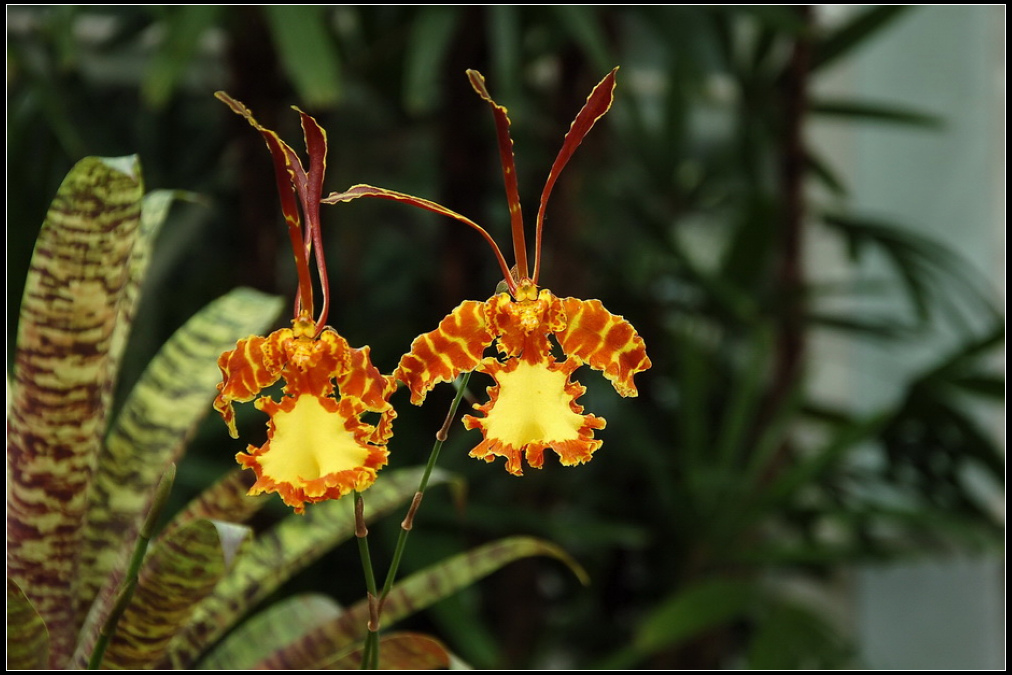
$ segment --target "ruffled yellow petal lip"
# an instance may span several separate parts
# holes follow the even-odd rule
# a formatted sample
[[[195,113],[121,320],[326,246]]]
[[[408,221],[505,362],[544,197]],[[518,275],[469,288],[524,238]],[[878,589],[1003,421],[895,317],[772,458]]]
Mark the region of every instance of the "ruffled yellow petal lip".
[[[569,466],[587,462],[602,443],[592,437],[594,429],[604,428],[605,420],[594,416],[581,414],[583,409],[575,400],[586,391],[580,384],[570,381],[570,375],[579,364],[575,362],[556,363],[548,358],[533,364],[516,358],[502,363],[490,358],[478,369],[493,376],[497,384],[488,389],[491,401],[475,408],[485,414],[484,418],[469,416],[464,417],[465,427],[481,429],[484,440],[470,452],[471,456],[490,462],[497,456],[506,458],[506,470],[513,475],[522,475],[522,458],[533,468],[542,468],[544,449],[551,449],[558,455],[561,464]]]
[[[268,441],[261,448],[249,447],[249,454],[237,453],[237,459],[242,465],[255,471],[258,479],[249,493],[277,492],[298,513],[303,512],[305,504],[338,498],[354,491],[361,491],[372,485],[379,469],[386,465],[388,452],[385,447],[370,444],[367,440],[374,428],[357,419],[343,414],[338,403],[333,399],[304,394],[296,397],[285,397],[280,404],[266,398],[258,399],[257,406],[269,414]]]

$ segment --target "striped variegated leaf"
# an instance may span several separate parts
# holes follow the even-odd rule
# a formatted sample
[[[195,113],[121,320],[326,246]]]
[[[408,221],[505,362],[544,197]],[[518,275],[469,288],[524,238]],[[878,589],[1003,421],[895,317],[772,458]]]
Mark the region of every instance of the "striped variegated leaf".
[[[231,633],[206,657],[198,665],[199,669],[218,670],[244,670],[252,668],[256,663],[301,637],[315,627],[334,619],[342,612],[341,607],[330,597],[318,594],[300,594],[277,602],[249,619]]]
[[[28,599],[14,581],[8,578],[7,583],[7,645],[6,662],[8,670],[37,670],[48,669],[49,647],[49,636],[45,624]]]
[[[118,311],[119,317],[109,349],[110,358],[118,365],[126,346],[137,309],[142,287],[151,259],[155,241],[168,214],[169,208],[179,193],[168,190],[158,190],[144,195],[141,204],[141,219],[130,261],[129,274],[123,289]]]
[[[50,631],[50,667],[64,666],[73,647],[76,623],[74,598],[88,490],[106,423],[125,325],[124,317],[132,316],[127,289],[132,285],[133,261],[140,228],[143,189],[137,157],[83,159],[74,166],[59,189],[40,232],[27,277],[18,329],[13,392],[8,425],[7,577],[19,583]]]
[[[173,335],[152,360],[128,397],[108,436],[100,455],[90,496],[80,574],[79,605],[82,617],[112,570],[127,559],[141,522],[150,505],[153,490],[168,464],[178,460],[193,429],[209,410],[221,375],[216,362],[220,353],[234,346],[238,339],[266,330],[281,309],[281,300],[250,289],[237,289],[210,304],[195,315]]]
[[[379,642],[379,670],[448,670],[451,665],[451,655],[442,643],[427,635],[405,632],[398,632],[382,636]],[[363,648],[358,646],[346,654],[322,665],[321,669],[332,670],[350,670],[360,668]]]
[[[522,558],[536,556],[549,556],[561,560],[586,584],[587,574],[566,552],[553,544],[530,537],[511,537],[494,542],[445,560],[410,576],[394,587],[383,605],[381,621],[382,626],[387,626],[457,592],[511,562]],[[320,669],[365,637],[369,615],[368,603],[363,599],[339,617],[309,633],[288,647],[258,664],[257,668],[280,669]]]
[[[195,612],[189,623],[170,645],[166,660],[159,665],[163,668],[190,668],[205,649],[217,640],[247,612],[290,578],[339,543],[354,535],[353,499],[343,499],[314,504],[302,515],[292,514],[243,550],[232,571]],[[422,468],[413,468],[382,473],[374,485],[364,494],[365,518],[370,521],[387,513],[412,498],[418,485]],[[430,480],[436,483],[445,482],[448,476],[437,470]]]
[[[145,558],[132,599],[119,622],[100,667],[118,669],[149,669],[160,660],[170,640],[192,613],[202,599],[212,592],[225,573],[239,543],[249,536],[250,530],[245,526],[201,520],[180,528],[158,542]]]

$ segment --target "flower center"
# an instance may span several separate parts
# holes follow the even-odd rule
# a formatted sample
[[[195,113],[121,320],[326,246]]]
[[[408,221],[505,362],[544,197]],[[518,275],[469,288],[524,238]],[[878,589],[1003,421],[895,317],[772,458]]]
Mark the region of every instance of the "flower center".
[[[344,426],[344,417],[325,408],[317,397],[310,395],[300,396],[291,411],[281,411],[275,414],[273,419],[275,427],[271,445],[272,452],[266,453],[259,458],[264,475],[278,482],[284,481],[296,485],[301,482],[314,480],[328,474],[357,468],[363,465],[368,455],[368,449],[362,446]]]
[[[574,397],[564,390],[569,376],[564,372],[549,370],[544,362],[532,364],[522,361],[516,361],[516,368],[508,372],[504,371],[497,374],[496,378],[500,386],[499,395],[494,406],[487,414],[486,425],[487,437],[498,439],[518,449],[529,443],[546,443],[579,439],[579,431],[584,423],[584,416],[574,412],[570,405]]]

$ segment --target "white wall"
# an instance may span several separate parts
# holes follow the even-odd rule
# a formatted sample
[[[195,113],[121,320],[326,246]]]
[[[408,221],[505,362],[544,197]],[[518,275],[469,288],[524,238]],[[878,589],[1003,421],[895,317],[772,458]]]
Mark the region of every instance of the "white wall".
[[[915,7],[827,79],[828,89],[871,101],[890,102],[934,113],[946,120],[940,132],[883,125],[836,126],[816,124],[812,141],[831,151],[835,165],[842,166],[852,190],[852,202],[863,211],[908,224],[953,246],[991,279],[997,298],[1005,299],[1005,6]],[[1004,667],[1004,560],[996,558],[972,559],[959,558],[862,569],[855,571],[852,618],[863,660],[872,668],[911,669],[992,669]],[[830,355],[826,369],[815,380],[860,407],[876,408],[893,400],[907,375],[926,365],[946,342],[945,330],[926,334],[920,348],[897,351],[865,344],[820,344]],[[1004,442],[1004,415],[991,422],[996,436]],[[994,508],[1004,514],[1004,495],[993,495]]]

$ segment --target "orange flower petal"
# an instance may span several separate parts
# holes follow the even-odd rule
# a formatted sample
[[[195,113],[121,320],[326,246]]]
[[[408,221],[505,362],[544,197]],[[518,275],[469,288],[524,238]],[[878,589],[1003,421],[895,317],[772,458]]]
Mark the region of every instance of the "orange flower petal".
[[[396,381],[393,377],[383,376],[371,362],[369,346],[367,346],[362,348],[349,349],[347,367],[338,375],[337,386],[343,398],[353,397],[361,401],[365,410],[373,412],[383,412],[391,408],[387,398],[396,390]],[[320,337],[327,335],[326,330]]]
[[[411,403],[420,406],[429,391],[438,383],[451,381],[463,372],[473,370],[481,360],[484,350],[495,339],[489,327],[485,312],[485,303],[469,300],[462,303],[443,319],[436,330],[419,336],[412,343],[410,351],[402,357],[394,375],[396,379],[405,383],[411,391]]]
[[[257,396],[262,389],[275,383],[281,377],[280,343],[292,334],[290,329],[280,329],[267,338],[254,336],[237,341],[236,348],[221,355],[218,360],[218,365],[222,373],[223,381],[217,385],[219,393],[214,400],[213,406],[223,417],[233,438],[238,438],[238,433],[235,427],[233,402],[248,402]]]
[[[611,314],[599,300],[582,300],[568,297],[563,302],[567,316],[567,325],[555,334],[563,351],[567,356],[602,372],[622,396],[630,397],[638,394],[633,378],[636,373],[644,371],[652,366],[647,356],[644,342],[630,323],[622,317]]]
[[[249,447],[248,453],[237,453],[236,458],[240,464],[255,471],[257,480],[248,493],[277,492],[296,513],[303,513],[305,504],[342,497],[352,491],[361,491],[372,485],[379,469],[386,465],[388,453],[386,447],[368,443],[375,428],[348,413],[348,406],[329,397],[302,394],[297,396],[285,396],[279,404],[267,397],[257,400],[257,407],[269,415],[268,440],[261,448]]]
[[[532,468],[542,468],[544,449],[554,450],[563,465],[569,466],[587,462],[602,443],[593,438],[593,430],[605,428],[605,420],[592,415],[582,415],[583,408],[575,400],[585,392],[584,386],[570,380],[571,373],[580,365],[577,361],[557,362],[549,357],[534,363],[519,359],[510,359],[503,363],[490,359],[484,360],[478,370],[489,373],[497,382],[489,388],[490,402],[474,408],[486,414],[483,418],[465,416],[463,420],[466,428],[480,428],[485,439],[470,452],[471,456],[490,462],[497,456],[506,457],[506,470],[513,475],[522,475],[522,457],[526,458]]]

